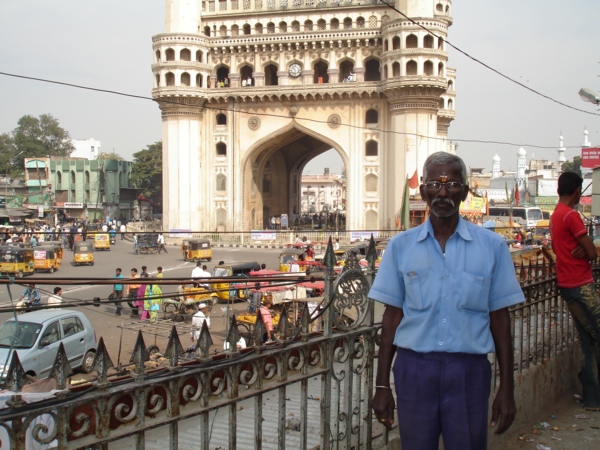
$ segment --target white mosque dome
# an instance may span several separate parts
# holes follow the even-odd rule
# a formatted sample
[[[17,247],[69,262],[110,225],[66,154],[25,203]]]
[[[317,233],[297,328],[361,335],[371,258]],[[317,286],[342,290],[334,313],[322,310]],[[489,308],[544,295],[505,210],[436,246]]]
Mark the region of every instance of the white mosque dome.
[[[493,162],[500,162],[500,158],[501,159],[497,153],[493,158]]]
[[[522,147],[521,146],[517,152],[517,156],[521,157],[526,156],[526,150]]]

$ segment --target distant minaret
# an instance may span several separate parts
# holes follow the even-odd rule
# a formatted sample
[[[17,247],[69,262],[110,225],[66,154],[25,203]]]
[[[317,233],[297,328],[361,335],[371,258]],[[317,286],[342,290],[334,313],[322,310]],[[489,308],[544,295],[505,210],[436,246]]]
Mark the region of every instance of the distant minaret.
[[[520,182],[520,186],[524,186],[524,183],[526,176],[527,163],[526,158],[526,151],[522,146],[517,152],[518,159],[517,164],[517,177]]]
[[[500,160],[501,158],[496,154],[493,158],[492,174],[492,178],[499,178],[500,176]]]
[[[591,144],[588,139],[588,132],[586,127],[584,130],[584,142],[582,146],[583,147],[591,147]]]
[[[558,156],[557,160],[558,164],[558,169],[560,173],[562,165],[566,160],[565,153],[566,149],[564,146],[564,139],[562,135],[562,133],[559,138],[559,141]]]

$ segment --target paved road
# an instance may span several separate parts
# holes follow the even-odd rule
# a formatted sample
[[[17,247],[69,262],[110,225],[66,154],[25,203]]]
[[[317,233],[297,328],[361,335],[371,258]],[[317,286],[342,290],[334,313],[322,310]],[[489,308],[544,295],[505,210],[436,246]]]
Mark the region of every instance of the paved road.
[[[168,247],[169,253],[157,255],[133,255],[131,242],[119,240],[109,251],[95,252],[95,266],[75,266],[71,264],[72,254],[69,250],[65,251],[63,264],[60,269],[52,274],[36,273],[35,277],[40,279],[83,278],[112,278],[117,267],[122,268],[124,277],[128,275],[133,266],[141,273],[141,266],[146,265],[151,276],[159,265],[163,267],[164,278],[188,278],[196,264],[184,261],[178,247]],[[102,335],[114,364],[128,362],[137,336],[134,332],[122,330],[117,326],[133,322],[129,317],[129,308],[124,308],[122,316],[116,316],[114,305],[103,305],[98,308],[91,306],[77,307],[84,311],[94,327],[98,340]],[[209,271],[222,260],[227,262],[236,261],[254,261],[267,264],[267,268],[274,269],[278,268],[278,256],[281,250],[273,249],[214,248],[212,262],[206,263]],[[63,286],[63,302],[68,306],[69,302],[89,300],[96,296],[106,299],[112,290],[112,286],[83,286]],[[225,338],[226,310],[223,305],[216,304],[211,314],[211,335],[215,344],[213,349],[221,349]],[[0,286],[0,308],[10,306],[8,291],[6,286]],[[157,343],[163,351],[166,345],[166,339],[156,339],[149,335],[144,335],[146,346]],[[13,284],[10,288],[14,302],[18,301],[24,287]],[[46,303],[47,297],[56,285],[39,285],[43,295],[42,304]],[[176,285],[163,287],[163,293],[176,293]],[[246,310],[247,304],[238,302],[234,307],[235,311]],[[192,343],[188,335],[180,337],[184,346]],[[0,313],[0,322],[12,316],[11,312]],[[31,277],[26,277],[20,281],[27,283]]]

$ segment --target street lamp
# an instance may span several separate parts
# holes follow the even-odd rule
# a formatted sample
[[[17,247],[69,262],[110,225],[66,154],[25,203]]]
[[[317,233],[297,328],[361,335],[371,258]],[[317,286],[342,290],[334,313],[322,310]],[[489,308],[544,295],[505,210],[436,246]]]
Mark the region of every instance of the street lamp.
[[[592,90],[587,88],[584,88],[580,89],[579,94],[580,98],[584,101],[592,103],[596,105],[600,105],[600,99],[597,94]]]

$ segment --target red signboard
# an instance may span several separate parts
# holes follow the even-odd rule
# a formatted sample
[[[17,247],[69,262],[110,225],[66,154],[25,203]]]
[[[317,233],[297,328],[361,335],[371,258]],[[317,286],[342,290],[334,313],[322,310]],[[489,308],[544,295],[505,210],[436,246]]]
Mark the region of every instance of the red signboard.
[[[582,148],[581,167],[586,168],[593,168],[600,167],[600,147],[593,148],[592,146],[588,148]]]

